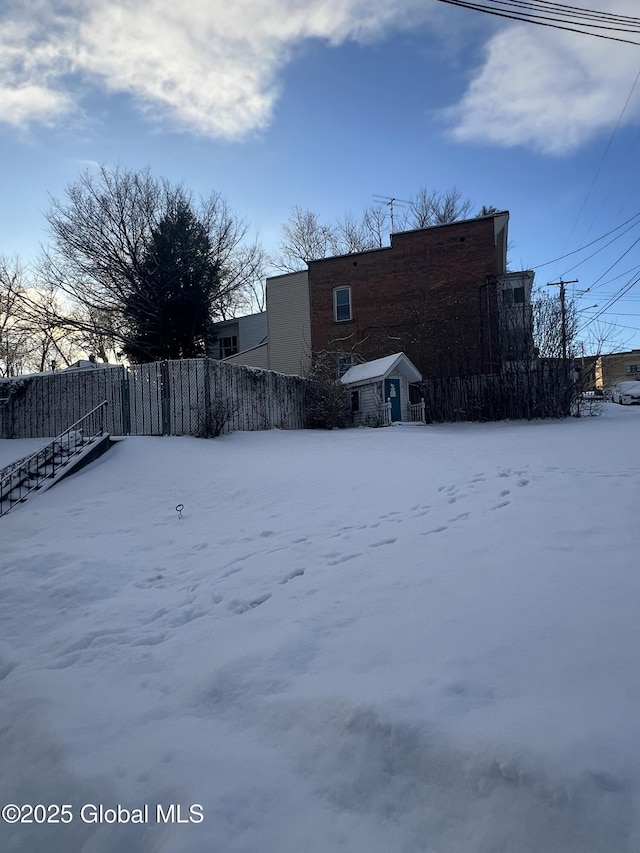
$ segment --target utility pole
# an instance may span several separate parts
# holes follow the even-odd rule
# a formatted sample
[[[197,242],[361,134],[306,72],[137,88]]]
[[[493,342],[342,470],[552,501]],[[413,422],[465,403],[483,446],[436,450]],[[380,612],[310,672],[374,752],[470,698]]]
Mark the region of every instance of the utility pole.
[[[559,286],[560,301],[561,309],[561,330],[562,352],[562,373],[563,380],[562,398],[568,415],[571,409],[572,383],[569,376],[567,361],[567,335],[565,285],[577,283],[577,280],[566,282],[561,279],[559,282],[549,283],[546,286]]]
[[[552,283],[548,283],[547,286],[559,286],[560,292],[559,290],[561,309],[561,330],[562,352],[563,361],[566,363],[567,359],[567,340],[566,317],[565,285],[578,283],[578,280],[573,280],[566,282],[561,279],[559,282]]]

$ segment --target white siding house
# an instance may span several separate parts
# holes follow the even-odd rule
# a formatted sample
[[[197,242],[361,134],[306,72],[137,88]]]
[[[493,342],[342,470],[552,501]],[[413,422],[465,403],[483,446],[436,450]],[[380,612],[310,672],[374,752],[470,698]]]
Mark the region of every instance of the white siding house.
[[[421,381],[422,375],[403,352],[392,355],[349,368],[340,380],[351,392],[351,404],[353,423],[357,425],[375,426],[396,421],[411,421],[412,417],[408,384]]]

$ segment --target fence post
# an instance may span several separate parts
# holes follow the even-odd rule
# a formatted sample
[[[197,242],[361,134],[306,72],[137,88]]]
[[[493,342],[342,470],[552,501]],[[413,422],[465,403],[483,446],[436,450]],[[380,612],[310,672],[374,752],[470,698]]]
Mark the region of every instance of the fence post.
[[[130,435],[131,431],[131,417],[130,394],[130,378],[129,373],[126,367],[122,366],[121,393],[121,411],[123,435]]]
[[[162,435],[171,435],[170,405],[170,397],[169,370],[167,361],[162,361],[160,365],[161,373],[161,408],[162,430]]]
[[[206,425],[210,422],[212,409],[211,408],[211,379],[209,369],[210,361],[211,361],[209,357],[205,357],[204,362],[204,411],[200,416],[202,423],[202,429],[206,434]]]

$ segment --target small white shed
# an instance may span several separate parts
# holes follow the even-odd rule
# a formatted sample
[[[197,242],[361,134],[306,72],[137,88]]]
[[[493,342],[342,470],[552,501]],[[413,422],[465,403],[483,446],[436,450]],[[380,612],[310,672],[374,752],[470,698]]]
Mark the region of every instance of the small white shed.
[[[376,426],[401,421],[420,420],[420,417],[412,417],[412,410],[409,397],[409,383],[419,382],[423,376],[403,352],[392,355],[362,364],[354,365],[339,380],[351,390],[351,409],[354,425]]]

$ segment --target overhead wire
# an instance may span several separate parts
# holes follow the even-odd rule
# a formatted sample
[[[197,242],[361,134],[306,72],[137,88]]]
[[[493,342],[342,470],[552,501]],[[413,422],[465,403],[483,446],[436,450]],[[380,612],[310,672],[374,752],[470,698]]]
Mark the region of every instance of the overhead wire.
[[[516,20],[605,39],[632,44],[640,46],[640,41],[613,35],[607,33],[616,32],[640,35],[640,19],[636,17],[608,13],[540,0],[488,0],[473,2],[469,0],[437,0],[448,4],[512,20]],[[548,14],[534,14],[540,12]]]
[[[584,211],[602,170],[603,166],[623,119],[636,87],[640,78],[640,69],[636,76],[619,115],[597,167],[593,178],[580,209],[577,214],[568,237],[565,243],[565,246],[570,243],[572,237],[578,223]]]
[[[639,274],[629,282],[616,294],[606,302],[604,306],[600,307],[596,314],[594,315],[578,329],[578,333],[582,331],[598,319],[605,313],[630,290],[640,281],[640,274]]]
[[[640,211],[639,211],[619,225],[581,247],[551,260],[534,266],[530,269],[539,269],[558,262],[587,249],[619,230],[640,217]]]
[[[633,229],[634,226],[631,226],[606,243],[593,252],[582,259],[572,266],[561,273],[560,278],[562,278],[566,275],[593,258],[602,251],[610,246],[619,239]],[[631,248],[638,242],[635,241]],[[602,276],[597,280],[600,281],[603,276]],[[624,255],[620,256],[624,258]],[[606,271],[605,273],[602,275],[606,275]],[[592,283],[591,287],[593,287]]]
[[[543,0],[468,0],[437,0],[448,4],[511,20],[519,21],[619,42],[640,46],[640,42],[614,33],[628,34],[640,36],[640,18],[611,13]],[[595,176],[572,229],[572,234],[598,178],[604,161],[623,118],[640,76],[640,70],[632,86],[597,170]],[[581,327],[579,331],[592,324],[628,293],[640,280],[640,273],[628,282],[617,292]],[[621,225],[582,247],[543,264],[538,265],[533,269],[539,269],[581,252],[623,228],[638,217],[637,213]],[[596,286],[640,241],[639,236],[591,286],[589,290]],[[593,257],[635,227],[631,226],[588,257],[579,262],[576,266]]]

